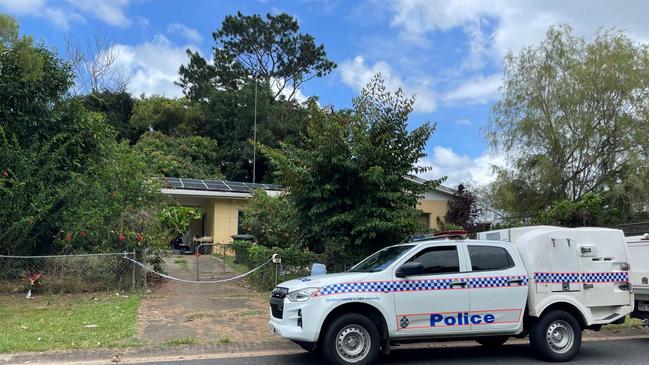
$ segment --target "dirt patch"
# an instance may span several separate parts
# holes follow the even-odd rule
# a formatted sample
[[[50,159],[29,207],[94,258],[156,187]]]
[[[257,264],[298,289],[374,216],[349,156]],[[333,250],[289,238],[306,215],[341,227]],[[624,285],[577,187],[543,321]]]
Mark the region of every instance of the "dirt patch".
[[[139,312],[138,335],[147,344],[168,344],[191,339],[192,343],[217,343],[243,341],[247,342],[268,341],[270,334],[267,324],[269,317],[268,296],[253,289],[243,280],[236,281],[218,284],[193,284],[168,281],[157,286],[143,298]],[[173,256],[166,259],[166,271],[172,276],[192,280],[196,280],[196,258],[192,256]],[[215,257],[205,255],[200,257],[200,272],[201,280],[208,280],[211,276],[218,279],[237,275],[232,271],[224,268],[222,261]]]

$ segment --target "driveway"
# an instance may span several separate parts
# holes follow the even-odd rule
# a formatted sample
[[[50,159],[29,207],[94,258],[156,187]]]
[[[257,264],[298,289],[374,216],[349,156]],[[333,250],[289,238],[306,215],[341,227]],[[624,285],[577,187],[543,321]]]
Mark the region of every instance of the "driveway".
[[[152,292],[144,297],[140,307],[138,335],[146,344],[176,344],[245,342],[268,341],[270,334],[267,326],[268,316],[268,295],[254,291],[242,278],[230,282],[218,284],[196,284],[168,281],[152,288]],[[174,255],[167,258],[165,268],[168,274],[175,277],[192,280],[196,280],[196,257],[189,255]],[[202,255],[199,264],[201,280],[218,279],[236,276],[231,270],[225,269],[222,261],[214,256]]]

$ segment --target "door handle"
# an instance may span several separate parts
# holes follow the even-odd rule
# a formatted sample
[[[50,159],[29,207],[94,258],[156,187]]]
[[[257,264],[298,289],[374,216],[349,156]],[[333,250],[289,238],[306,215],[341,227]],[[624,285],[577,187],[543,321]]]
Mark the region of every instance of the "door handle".
[[[523,279],[509,279],[508,282],[509,285],[513,284],[517,284],[521,285],[523,283]]]
[[[451,287],[454,287],[459,286],[463,288],[465,288],[467,284],[467,282],[465,281],[455,281],[451,282]]]

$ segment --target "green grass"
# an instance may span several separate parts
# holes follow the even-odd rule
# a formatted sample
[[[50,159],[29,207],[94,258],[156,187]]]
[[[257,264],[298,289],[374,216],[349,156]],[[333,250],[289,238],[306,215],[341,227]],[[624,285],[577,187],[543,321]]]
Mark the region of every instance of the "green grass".
[[[179,265],[184,271],[190,271],[188,263],[184,258],[182,259],[177,259],[173,261],[174,263]]]
[[[227,256],[226,255],[225,260],[226,265],[237,273],[240,274],[244,273],[250,270],[247,265],[241,264],[235,264],[234,261],[235,257],[233,256]],[[222,258],[222,255],[217,257]]]
[[[181,338],[180,338],[165,342],[164,345],[173,346],[189,345],[197,343],[196,339],[193,337],[183,337]]]
[[[137,322],[137,314],[140,301],[140,295],[118,296],[104,293],[91,295],[62,295],[38,296],[31,301],[22,297],[0,297],[0,353],[7,352],[39,351],[59,349],[81,349],[134,346],[138,344],[134,336]]]
[[[628,316],[623,324],[615,325],[606,325],[602,327],[603,330],[608,331],[613,331],[613,332],[625,329],[641,329],[643,328],[641,319],[629,318]]]

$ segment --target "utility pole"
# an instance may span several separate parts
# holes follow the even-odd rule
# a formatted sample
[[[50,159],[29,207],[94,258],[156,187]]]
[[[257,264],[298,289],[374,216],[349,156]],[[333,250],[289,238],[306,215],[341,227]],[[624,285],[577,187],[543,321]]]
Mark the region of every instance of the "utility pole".
[[[257,77],[255,74],[255,87],[254,110],[254,116],[253,139],[253,166],[252,179],[252,183],[256,183],[256,145],[257,139],[256,141],[257,131]]]

